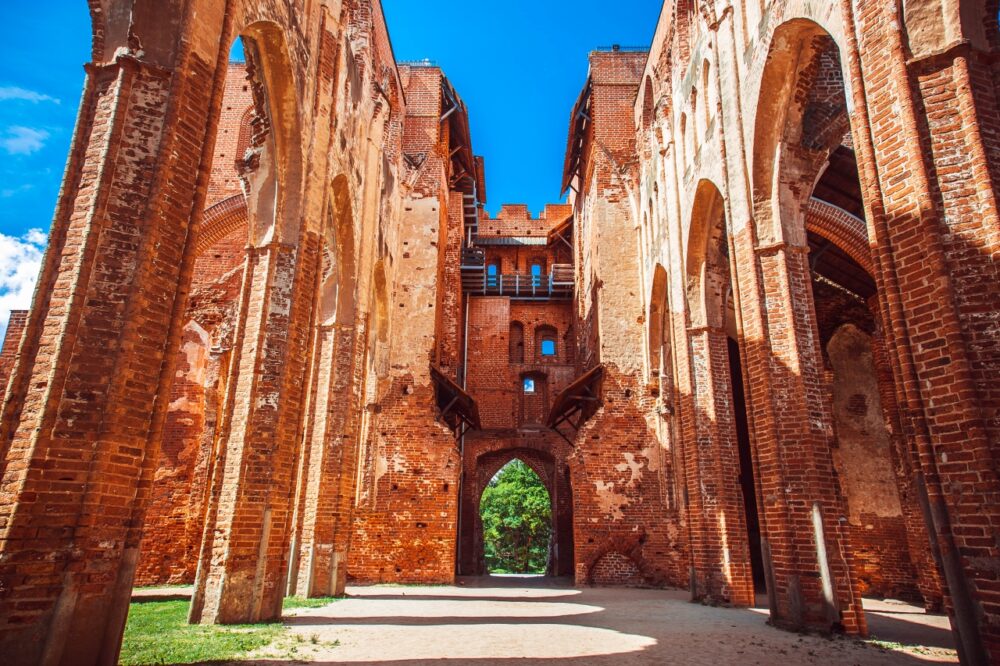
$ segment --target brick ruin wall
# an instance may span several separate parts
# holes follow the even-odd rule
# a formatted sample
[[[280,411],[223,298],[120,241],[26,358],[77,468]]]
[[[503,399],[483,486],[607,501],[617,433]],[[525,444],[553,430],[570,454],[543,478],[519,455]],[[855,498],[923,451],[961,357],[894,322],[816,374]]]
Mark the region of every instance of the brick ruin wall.
[[[235,197],[243,213],[225,228],[224,236],[202,251],[195,264],[183,336],[171,392],[170,408],[162,436],[151,501],[147,513],[136,585],[193,584],[205,516],[206,488],[225,385],[244,271],[248,232],[237,164],[250,145],[249,126],[253,103],[244,63],[229,63],[206,203],[208,208]],[[215,233],[209,220],[202,232]]]
[[[257,621],[278,613],[290,556],[295,590],[310,595],[343,591],[338,581],[443,583],[481,567],[476,496],[496,468],[517,455],[542,474],[554,499],[559,554],[554,573],[572,573],[578,583],[690,586],[698,600],[742,604],[754,600],[744,493],[756,492],[775,626],[865,633],[862,594],[901,596],[948,609],[969,653],[1000,655],[995,455],[1000,368],[991,284],[996,284],[999,89],[995,1],[986,20],[926,29],[897,20],[893,3],[786,1],[761,14],[755,2],[707,22],[703,12],[665,12],[650,53],[595,52],[571,145],[580,147],[569,208],[555,205],[534,219],[521,204],[480,216],[482,237],[541,237],[572,212],[573,254],[561,242],[488,250],[502,273],[530,276],[532,262],[574,263],[578,287],[573,302],[530,303],[461,295],[462,193],[455,189],[452,123],[443,123],[443,74],[433,67],[395,67],[378,3],[351,3],[338,18],[315,6],[307,34],[274,3],[264,3],[289,30],[286,65],[315,97],[285,117],[260,117],[262,91],[237,66],[213,75],[224,12],[199,17],[200,39],[151,40],[132,66],[104,62],[89,84],[35,313],[12,323],[0,355],[0,381],[9,376],[19,321],[26,330],[21,372],[3,412],[0,586],[13,596],[0,611],[0,647],[29,654],[60,642],[93,654],[124,603],[145,517],[137,583],[189,582],[202,569],[194,604],[207,621]],[[801,226],[781,216],[805,209],[827,151],[838,145],[854,153],[861,185],[858,206],[871,237],[846,243],[879,287],[865,309],[817,286]],[[250,147],[247,187],[253,205],[267,202],[252,174],[310,175],[296,238],[247,251],[248,226],[235,164]],[[330,221],[348,219],[356,239],[355,309],[321,336],[316,304]],[[567,441],[541,426],[561,389],[601,364],[600,407]],[[726,284],[699,285],[692,228],[713,209],[700,194],[712,189],[725,212]],[[467,388],[478,404],[485,429],[459,443],[439,418],[431,365]],[[654,265],[664,267],[673,356],[671,396],[648,366]],[[726,338],[736,340],[744,373],[756,487],[741,486],[735,423]],[[315,131],[316,148],[298,164],[274,152],[272,130],[286,139],[298,122]],[[186,264],[187,200],[209,210],[196,262]],[[716,299],[740,321],[695,321],[697,292],[726,286]],[[173,338],[167,336],[172,301],[191,275],[191,299]],[[35,470],[56,460],[73,481],[54,489],[40,485]],[[33,389],[55,372],[68,382],[50,406]],[[754,120],[789,111],[787,137]],[[102,485],[65,463],[82,450]],[[539,358],[539,333],[555,333],[556,359]],[[212,164],[200,164],[203,143],[219,115]],[[92,218],[129,240],[119,245],[83,224]],[[101,29],[94,60],[106,60],[105,42],[130,31]],[[931,506],[929,539],[918,499],[924,492]],[[229,403],[235,430],[214,431]],[[791,69],[789,48],[811,57]],[[344,405],[343,414],[320,414],[318,405]],[[171,368],[169,393],[161,387],[160,368]],[[58,529],[83,524],[71,543]],[[60,345],[67,324],[75,332],[74,345]],[[837,596],[833,615],[820,580]],[[511,323],[523,324],[519,351]],[[542,389],[525,396],[525,377]],[[66,250],[93,242],[92,254]]]
[[[28,311],[22,310],[12,310],[10,314],[3,342],[0,346],[0,396],[6,391],[8,381],[16,360],[19,347],[27,321]]]
[[[834,424],[837,437],[833,457],[839,483],[847,504],[847,517],[854,571],[861,584],[862,593],[868,596],[896,598],[922,603],[923,598],[917,586],[917,577],[908,541],[902,503],[897,489],[895,457],[887,424],[890,418],[884,413],[872,349],[875,322],[870,310],[865,305],[826,285],[814,281],[812,286],[824,360],[828,377]]]
[[[408,103],[402,150],[409,155],[419,156],[420,164],[413,188],[405,201],[400,222],[401,250],[398,269],[403,276],[385,302],[393,322],[392,334],[386,338],[388,362],[375,394],[366,406],[369,429],[359,457],[358,483],[347,565],[349,579],[362,582],[445,583],[454,580],[461,461],[453,434],[437,418],[434,389],[428,373],[432,364],[444,367],[453,380],[458,374],[454,322],[461,320],[459,299],[446,299],[441,292],[449,277],[446,260],[456,256],[448,251],[461,236],[461,207],[453,206],[454,196],[449,187],[450,161],[444,157],[451,152],[451,124],[441,123],[443,74],[437,68],[404,68],[403,77]]]
[[[460,572],[468,574],[485,574],[479,500],[487,483],[500,468],[515,457],[529,464],[544,481],[553,505],[554,550],[549,572],[568,576],[572,571],[572,492],[567,460],[573,448],[544,425],[554,400],[578,375],[571,302],[545,299],[538,301],[514,300],[506,296],[466,295],[468,311],[468,341],[463,353],[467,367],[466,389],[476,400],[483,429],[467,435],[464,442],[462,491],[463,513],[460,528]],[[495,265],[510,289],[510,276],[517,276],[528,292],[532,283],[532,266],[538,266],[542,277],[538,284],[546,284],[552,265],[573,263],[565,244],[556,239],[543,245],[509,246],[488,245],[483,248],[486,265]],[[525,206],[504,205],[495,219],[480,218],[480,230],[492,238],[543,237],[569,213],[564,207],[550,206],[537,218],[532,217]],[[551,354],[543,354],[542,339],[552,344]],[[525,380],[531,380],[531,391],[525,389]]]

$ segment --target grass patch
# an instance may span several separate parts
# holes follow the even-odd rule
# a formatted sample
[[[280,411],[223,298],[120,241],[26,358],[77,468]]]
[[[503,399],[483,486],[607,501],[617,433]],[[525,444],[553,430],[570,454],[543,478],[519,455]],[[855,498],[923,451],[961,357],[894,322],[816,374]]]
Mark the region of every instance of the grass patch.
[[[189,601],[163,601],[131,604],[127,621],[120,660],[121,666],[153,666],[161,664],[189,664],[208,661],[221,661],[245,657],[247,653],[267,646],[283,635],[285,628],[280,624],[209,626],[187,624]]]
[[[283,610],[289,610],[299,608],[317,608],[325,606],[340,600],[340,598],[334,597],[321,597],[315,598],[293,597],[286,597],[283,602]]]

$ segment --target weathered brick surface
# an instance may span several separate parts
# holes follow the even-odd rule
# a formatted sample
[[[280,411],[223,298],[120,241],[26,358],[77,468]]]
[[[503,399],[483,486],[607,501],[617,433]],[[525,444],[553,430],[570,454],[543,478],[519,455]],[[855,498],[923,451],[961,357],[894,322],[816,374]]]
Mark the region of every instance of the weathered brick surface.
[[[10,314],[3,342],[0,346],[0,394],[6,390],[8,381],[16,361],[18,351],[27,321],[28,311],[20,310],[12,310]]]
[[[213,94],[214,62],[197,48],[177,55],[173,37],[167,47],[152,43],[143,54],[132,53],[124,45],[106,60],[98,50],[88,74],[82,109],[35,301],[26,329],[27,344],[15,369],[0,423],[2,494],[0,502],[0,651],[21,663],[84,661],[114,663],[137,557],[143,513],[147,504],[157,446],[156,435],[166,409],[164,360],[176,349],[181,326],[173,320],[184,301],[178,288],[190,278],[189,223],[202,198],[199,186]],[[217,17],[211,12],[202,17],[208,31]],[[200,123],[183,122],[200,116]]]
[[[217,422],[222,378],[235,327],[247,240],[246,207],[238,178],[237,161],[249,146],[249,120],[253,104],[245,65],[231,62],[228,67],[207,198],[208,211],[227,209],[225,216],[205,215],[196,242],[198,252],[191,284],[191,294],[170,399],[170,408],[160,441],[160,456],[154,480],[152,502],[147,512],[140,561],[136,574],[136,585],[192,583],[202,534],[206,477]]]
[[[0,653],[19,663],[115,663],[132,583],[196,582],[193,621],[238,622],[277,618],[284,594],[340,594],[346,581],[436,583],[484,570],[480,493],[501,466],[518,457],[540,474],[553,502],[552,574],[574,575],[578,584],[676,585],[704,602],[746,604],[766,590],[774,625],[864,634],[863,594],[904,596],[950,612],[964,661],[979,664],[1000,659],[1000,479],[1000,338],[996,301],[1000,138],[997,1],[964,3],[962,12],[923,12],[878,0],[740,2],[716,15],[712,3],[666,2],[649,53],[617,48],[590,54],[587,82],[571,121],[565,176],[571,199],[533,215],[521,204],[486,214],[484,161],[472,152],[467,109],[439,68],[395,63],[380,2],[164,1],[135,12],[116,0],[94,12],[94,56],[36,299],[28,315],[12,323],[0,357]],[[463,285],[479,258],[530,286],[532,267],[569,266],[576,280],[571,300],[484,295]],[[603,373],[586,420],[545,427],[559,394],[598,365]],[[456,384],[475,402],[483,428],[457,438],[441,418]],[[227,63],[232,39],[243,36],[248,64]],[[541,354],[542,339],[555,341],[555,355]]]
[[[997,308],[985,306],[997,277],[996,135],[996,69],[985,71],[997,48],[996,3],[970,3],[961,15],[883,3],[785,1],[749,3],[718,15],[691,2],[666,4],[632,116],[639,138],[635,202],[643,280],[665,265],[675,335],[688,343],[675,346],[684,448],[698,439],[698,419],[684,412],[708,409],[710,425],[726,402],[701,395],[695,332],[684,330],[710,296],[730,311],[717,325],[739,343],[746,393],[754,487],[761,524],[772,621],[784,625],[837,626],[864,632],[860,593],[920,594],[928,607],[938,607],[944,590],[964,659],[974,664],[996,659],[995,546],[984,534],[995,530],[998,484],[995,469]],[[829,300],[815,273],[829,257],[809,256],[806,233],[822,236],[853,260],[855,275],[871,274],[877,294]],[[706,214],[696,195],[709,181],[720,195],[728,238],[723,254],[732,274],[713,282],[700,267],[706,260],[691,242]],[[863,369],[828,366],[828,336],[868,299],[877,320],[862,327],[871,338],[872,363]],[[689,495],[695,575],[700,545],[716,543],[721,535],[703,493]],[[855,155],[861,188],[817,186],[833,150]],[[583,171],[577,188],[602,186]],[[717,473],[747,475],[727,463]],[[701,464],[700,456],[684,453],[685,465]],[[850,460],[864,450],[867,468]],[[854,219],[864,220],[860,238]]]

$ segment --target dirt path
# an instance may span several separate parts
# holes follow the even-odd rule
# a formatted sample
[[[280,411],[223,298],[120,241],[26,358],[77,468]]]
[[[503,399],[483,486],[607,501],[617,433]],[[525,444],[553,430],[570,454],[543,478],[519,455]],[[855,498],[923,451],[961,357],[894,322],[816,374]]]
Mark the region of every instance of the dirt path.
[[[445,660],[475,665],[531,664],[545,662],[618,666],[637,664],[701,664],[723,666],[730,664],[920,664],[957,661],[953,650],[940,647],[952,644],[946,617],[924,615],[920,608],[895,603],[875,602],[868,615],[875,634],[886,641],[917,642],[927,647],[895,646],[890,650],[853,640],[804,636],[767,627],[765,611],[712,608],[689,603],[686,592],[625,589],[573,589],[544,580],[487,578],[465,580],[461,586],[433,587],[380,586],[348,588],[350,598],[322,608],[296,610],[285,620],[304,649],[295,656],[312,662],[417,665]],[[284,657],[261,655],[263,663],[296,663]]]

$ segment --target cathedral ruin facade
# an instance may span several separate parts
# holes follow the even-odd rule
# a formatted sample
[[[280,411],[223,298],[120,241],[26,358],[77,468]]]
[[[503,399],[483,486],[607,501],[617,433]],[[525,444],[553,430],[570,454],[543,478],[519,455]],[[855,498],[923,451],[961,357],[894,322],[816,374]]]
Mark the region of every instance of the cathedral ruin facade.
[[[0,652],[10,664],[115,664],[133,584],[193,583],[191,622],[244,623],[278,619],[285,595],[331,596],[351,582],[442,583],[485,572],[478,498],[497,471],[517,457],[540,475],[554,504],[549,573],[589,585],[679,586],[701,602],[749,606],[765,594],[772,624],[791,629],[866,635],[863,595],[893,596],[947,612],[964,663],[1000,661],[1000,64],[998,0],[667,0],[649,51],[615,47],[590,53],[585,85],[570,113],[563,184],[569,201],[534,212],[513,203],[487,214],[487,160],[475,153],[467,105],[440,68],[395,60],[380,3],[374,0],[89,0],[95,36],[79,118],[32,309],[13,316],[0,358]],[[246,62],[228,62],[236,39],[242,39]]]

